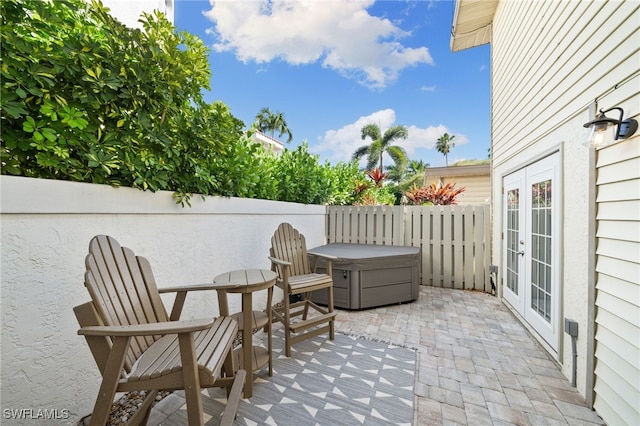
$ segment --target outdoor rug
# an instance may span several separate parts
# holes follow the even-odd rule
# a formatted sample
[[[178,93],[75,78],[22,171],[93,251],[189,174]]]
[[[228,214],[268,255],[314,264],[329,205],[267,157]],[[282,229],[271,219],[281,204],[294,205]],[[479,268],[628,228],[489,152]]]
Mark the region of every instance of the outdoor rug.
[[[319,425],[413,425],[414,390],[416,355],[414,350],[357,337],[337,333],[333,342],[323,335],[293,345],[291,359],[284,356],[284,331],[279,327],[274,329],[273,342],[274,372],[272,377],[268,377],[268,365],[256,374],[252,398],[240,400],[235,425],[290,425],[294,426]],[[217,424],[227,397],[223,389],[213,388],[202,392],[206,424]],[[172,424],[180,419],[186,420],[186,406],[171,415],[163,424]]]

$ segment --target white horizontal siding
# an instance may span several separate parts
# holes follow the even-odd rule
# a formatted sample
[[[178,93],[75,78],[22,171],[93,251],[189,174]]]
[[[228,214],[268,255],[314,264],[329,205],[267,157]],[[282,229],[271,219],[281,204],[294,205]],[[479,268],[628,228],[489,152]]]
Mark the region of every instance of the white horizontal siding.
[[[445,184],[450,183],[455,184],[455,188],[466,187],[465,191],[456,198],[459,205],[484,204],[489,203],[491,191],[490,175],[485,176],[448,176],[444,177],[432,176],[428,176],[424,179],[427,184],[434,183],[440,183]]]
[[[617,296],[617,294],[610,294],[599,291],[596,300],[597,305],[603,310],[598,315],[596,322],[611,330],[619,339],[620,345],[615,348],[620,355],[628,356],[628,359],[637,359],[637,351],[640,346],[640,333],[638,333],[638,305],[625,300]]]
[[[640,242],[640,222],[628,222],[621,226],[618,221],[599,220],[596,237],[606,237],[622,241],[631,241]]]
[[[632,283],[627,281],[621,280],[616,277],[601,274],[598,281],[597,286],[599,293],[615,294],[619,298],[640,307],[640,291],[635,283]]]
[[[634,180],[629,180],[627,181],[619,181],[606,184],[600,185],[602,189],[597,200],[599,202],[613,202],[623,200],[635,200],[640,199],[640,186]]]
[[[633,396],[636,391],[633,387],[627,386],[625,388],[623,378],[617,372],[608,365],[598,362],[596,364],[596,373],[602,380],[596,382],[595,387],[596,394],[607,396],[606,400],[598,404],[597,411],[600,416],[610,425],[637,425],[637,422],[628,423],[628,419],[637,418],[637,400],[633,401]],[[609,356],[615,356],[614,352],[606,353],[602,352],[597,352],[596,356],[604,357]],[[611,383],[616,383],[616,387],[610,386]],[[624,385],[619,385],[620,381]]]
[[[632,263],[637,265],[640,264],[640,245],[636,242],[604,238],[599,239],[596,253],[600,256],[605,256],[618,259]]]
[[[637,177],[638,170],[640,170],[640,157],[635,158],[631,158],[625,161],[621,161],[617,163],[603,167],[599,167],[598,174],[597,184],[600,185],[613,182],[624,182],[622,181],[633,179]],[[603,194],[599,194],[599,200],[611,194],[607,192]],[[613,193],[617,196],[624,196],[624,193]]]
[[[633,262],[628,262],[618,258],[599,255],[601,256],[597,256],[596,267],[596,272],[601,274],[608,275],[633,283],[638,284],[638,278],[640,275],[640,266]]]
[[[597,219],[599,220],[616,219],[620,221],[632,221],[637,220],[640,215],[640,200],[628,200],[626,201],[619,201],[603,203],[598,203],[598,208]],[[625,226],[625,223],[621,223],[620,226]]]
[[[640,221],[640,136],[635,136],[630,140],[626,140],[597,152],[597,181],[596,290],[595,377],[594,388],[595,392],[594,407],[608,424],[640,424]]]
[[[492,155],[496,165],[501,164],[541,138],[546,133],[583,111],[592,101],[611,88],[611,82],[621,82],[638,71],[637,56],[640,31],[636,14],[640,3],[635,1],[555,2],[530,2],[504,1],[499,4],[494,27],[493,56],[493,138]]]
[[[490,199],[490,181],[489,176],[469,176],[456,179],[457,186],[463,186],[467,188],[459,197],[459,204],[463,205],[466,204],[481,204],[488,203]]]

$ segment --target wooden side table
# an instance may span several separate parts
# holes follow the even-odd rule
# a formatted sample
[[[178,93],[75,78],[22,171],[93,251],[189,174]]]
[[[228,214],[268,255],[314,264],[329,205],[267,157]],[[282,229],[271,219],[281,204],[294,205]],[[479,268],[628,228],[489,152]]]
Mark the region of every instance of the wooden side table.
[[[252,395],[253,381],[253,372],[261,368],[269,362],[269,375],[272,376],[272,336],[271,311],[273,288],[276,281],[276,273],[270,270],[256,269],[244,269],[224,273],[214,277],[214,286],[221,286],[217,289],[220,315],[230,316],[227,297],[227,293],[237,293],[242,294],[242,312],[231,315],[237,319],[242,336],[242,346],[234,351],[238,365],[245,369],[247,373],[244,391],[244,397],[249,399]],[[252,297],[253,292],[268,289],[268,298],[265,312],[253,310]],[[252,330],[264,327],[267,332],[268,342],[268,348],[253,346],[252,335]]]

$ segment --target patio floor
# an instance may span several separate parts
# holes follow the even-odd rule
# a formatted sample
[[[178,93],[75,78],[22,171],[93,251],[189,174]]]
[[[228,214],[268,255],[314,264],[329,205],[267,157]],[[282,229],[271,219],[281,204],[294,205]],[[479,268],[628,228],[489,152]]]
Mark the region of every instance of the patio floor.
[[[413,303],[356,311],[337,310],[336,332],[373,337],[378,340],[414,348],[418,351],[418,367],[416,372],[414,425],[460,424],[479,425],[588,425],[605,423],[586,404],[584,400],[561,372],[558,365],[503,304],[494,297],[484,293],[421,286],[419,300]],[[171,426],[166,420],[167,415],[184,405],[184,400],[177,391],[155,406],[149,424]]]

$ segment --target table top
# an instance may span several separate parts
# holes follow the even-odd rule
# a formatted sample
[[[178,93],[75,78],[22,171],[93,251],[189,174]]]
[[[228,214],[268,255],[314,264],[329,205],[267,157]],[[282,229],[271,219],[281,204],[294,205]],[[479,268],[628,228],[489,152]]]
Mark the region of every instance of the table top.
[[[223,273],[215,277],[213,281],[214,285],[219,285],[230,293],[243,293],[252,292],[271,287],[275,284],[277,275],[272,270],[258,269],[243,269]],[[231,288],[227,287],[231,284]]]

